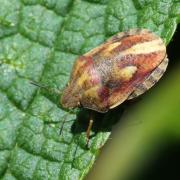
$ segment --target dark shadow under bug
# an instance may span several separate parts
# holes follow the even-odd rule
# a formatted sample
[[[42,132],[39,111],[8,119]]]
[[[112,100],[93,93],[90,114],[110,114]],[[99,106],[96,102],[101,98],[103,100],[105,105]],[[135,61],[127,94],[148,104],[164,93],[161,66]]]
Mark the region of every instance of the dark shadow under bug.
[[[94,121],[93,126],[91,130],[94,132],[94,136],[99,132],[111,132],[113,126],[117,123],[121,121],[121,117],[126,110],[128,106],[132,105],[131,104],[137,103],[142,99],[138,98],[135,98],[137,99],[130,100],[113,109],[110,110],[106,113],[101,113],[94,111],[88,109],[82,108],[81,109],[77,115],[77,119],[74,122],[71,128],[71,132],[74,134],[79,134],[83,132],[86,132],[88,125],[90,117],[90,112],[94,113],[93,114],[93,119]]]
[[[77,115],[77,119],[74,122],[71,128],[71,130],[72,134],[77,135],[81,135],[79,134],[84,133],[87,131],[90,118],[90,112],[93,113],[93,123],[92,130],[91,128],[92,133],[89,138],[90,140],[98,134],[96,133],[103,132],[111,132],[114,125],[121,120],[121,116],[122,116],[124,110],[123,106],[120,106],[104,114],[93,111],[86,109],[82,108]],[[88,148],[87,146],[86,148]]]

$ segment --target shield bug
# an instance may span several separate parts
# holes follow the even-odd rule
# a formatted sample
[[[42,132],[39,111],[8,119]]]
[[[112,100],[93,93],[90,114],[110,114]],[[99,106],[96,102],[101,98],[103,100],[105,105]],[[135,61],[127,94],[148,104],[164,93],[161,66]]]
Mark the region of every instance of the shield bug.
[[[162,39],[147,29],[133,29],[128,31],[119,33],[113,36],[104,43],[95,48],[76,59],[73,67],[68,85],[64,90],[61,97],[61,103],[64,108],[73,108],[81,106],[101,113],[104,113],[111,109],[116,107],[127,100],[135,98],[142,94],[149,89],[159,80],[166,70],[168,63],[166,52],[166,47]],[[90,131],[94,120],[90,117],[89,125],[86,132],[87,140],[88,145]],[[41,86],[35,83],[32,84],[48,89],[46,86]]]
[[[147,29],[134,29],[126,32],[121,32],[113,36],[104,43],[88,52],[76,59],[72,71],[69,82],[66,88],[65,88],[61,97],[61,103],[64,108],[73,108],[81,106],[98,112],[105,113],[110,109],[114,108],[122,103],[126,100],[132,99],[142,94],[150,88],[161,78],[167,67],[168,61],[166,53],[166,47],[162,39]],[[86,134],[87,134],[87,143],[89,139],[89,134],[93,121],[91,118]]]

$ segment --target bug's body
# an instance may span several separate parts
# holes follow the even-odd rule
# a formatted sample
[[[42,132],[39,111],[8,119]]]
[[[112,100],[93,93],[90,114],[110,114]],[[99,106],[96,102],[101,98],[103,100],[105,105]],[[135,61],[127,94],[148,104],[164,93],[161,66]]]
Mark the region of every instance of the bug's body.
[[[161,39],[153,33],[144,29],[139,29],[135,30],[131,30],[126,32],[119,33],[108,40],[103,44],[78,58],[74,65],[69,84],[64,91],[61,100],[62,105],[67,108],[71,108],[79,106],[80,104],[84,107],[90,109],[100,112],[105,112],[117,106],[126,100],[134,98],[141,94],[154,85],[156,81],[158,81],[164,72],[167,66],[166,49],[165,45]]]

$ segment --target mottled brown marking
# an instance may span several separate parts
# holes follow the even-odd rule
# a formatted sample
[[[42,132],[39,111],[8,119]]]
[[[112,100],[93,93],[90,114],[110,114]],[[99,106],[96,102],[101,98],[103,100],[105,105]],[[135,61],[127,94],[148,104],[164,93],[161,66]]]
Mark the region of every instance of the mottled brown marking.
[[[155,83],[159,81],[159,80],[163,75],[167,67],[168,63],[168,58],[166,57],[162,62],[149,76],[143,83],[137,86],[135,90],[128,98],[128,99],[132,99],[137,97],[145,92],[152,87]]]

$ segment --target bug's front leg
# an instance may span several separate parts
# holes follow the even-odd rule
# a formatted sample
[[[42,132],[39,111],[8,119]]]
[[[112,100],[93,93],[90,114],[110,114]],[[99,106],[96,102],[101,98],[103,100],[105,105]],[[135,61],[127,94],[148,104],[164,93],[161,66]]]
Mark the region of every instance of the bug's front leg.
[[[59,135],[61,135],[63,130],[66,119],[67,115],[65,115],[64,114],[62,123],[59,129]]]
[[[89,147],[89,144],[90,134],[93,124],[94,121],[93,120],[92,111],[90,114],[90,118],[88,127],[86,131],[86,146]]]

